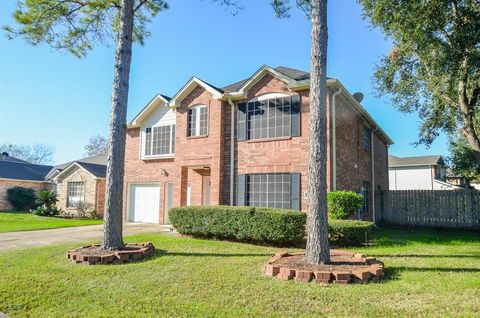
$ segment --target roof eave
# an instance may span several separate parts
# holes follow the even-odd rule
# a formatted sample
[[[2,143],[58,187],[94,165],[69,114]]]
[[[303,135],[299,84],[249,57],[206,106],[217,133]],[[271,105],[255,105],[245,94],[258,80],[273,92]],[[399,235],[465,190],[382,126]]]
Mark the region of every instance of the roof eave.
[[[218,100],[222,98],[224,94],[205,82],[196,77],[192,77],[175,95],[169,102],[168,106],[175,108],[178,106],[177,103],[187,96],[197,86],[201,86],[211,93],[213,96],[213,98]]]

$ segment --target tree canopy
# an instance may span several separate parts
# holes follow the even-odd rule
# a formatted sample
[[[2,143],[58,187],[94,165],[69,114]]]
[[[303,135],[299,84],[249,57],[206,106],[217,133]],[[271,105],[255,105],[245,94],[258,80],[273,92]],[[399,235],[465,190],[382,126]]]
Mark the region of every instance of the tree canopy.
[[[363,6],[365,15],[371,22],[373,26],[381,28],[387,36],[393,40],[393,47],[389,55],[382,58],[377,67],[374,77],[379,95],[389,95],[394,105],[404,113],[417,112],[422,120],[419,133],[419,143],[429,145],[442,131],[452,136],[460,132],[466,139],[470,148],[475,152],[476,161],[480,163],[480,1],[474,0],[358,0]]]

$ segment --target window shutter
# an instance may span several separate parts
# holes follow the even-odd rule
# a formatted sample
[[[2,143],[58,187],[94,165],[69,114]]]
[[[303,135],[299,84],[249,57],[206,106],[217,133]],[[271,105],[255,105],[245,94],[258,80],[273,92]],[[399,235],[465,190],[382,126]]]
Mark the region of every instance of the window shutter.
[[[290,175],[291,181],[291,208],[294,210],[301,210],[301,174],[299,173],[293,173]]]
[[[299,95],[295,95],[291,97],[291,135],[292,137],[296,137],[301,135],[301,108],[300,97]]]
[[[237,133],[237,140],[239,141],[243,141],[247,139],[247,133],[246,129],[247,123],[246,119],[247,111],[247,104],[245,103],[239,103],[238,106],[238,112]]]
[[[235,205],[240,206],[245,206],[246,202],[245,197],[246,199],[246,175],[244,174],[237,176],[237,204]]]

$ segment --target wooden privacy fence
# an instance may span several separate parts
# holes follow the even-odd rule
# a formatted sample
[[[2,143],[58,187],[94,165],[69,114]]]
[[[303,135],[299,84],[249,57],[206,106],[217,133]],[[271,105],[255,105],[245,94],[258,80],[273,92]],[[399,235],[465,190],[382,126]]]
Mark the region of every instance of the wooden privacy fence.
[[[376,206],[376,221],[399,225],[410,226],[431,227],[464,229],[480,229],[480,191],[474,190],[461,190],[457,191],[437,190],[402,190],[398,191],[381,191],[377,195],[375,202]]]

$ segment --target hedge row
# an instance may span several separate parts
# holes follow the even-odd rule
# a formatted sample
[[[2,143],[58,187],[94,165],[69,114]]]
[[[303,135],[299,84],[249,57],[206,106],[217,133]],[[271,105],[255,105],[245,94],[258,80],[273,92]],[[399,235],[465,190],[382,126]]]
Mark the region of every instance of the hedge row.
[[[191,206],[173,208],[169,213],[169,217],[173,225],[179,233],[197,237],[221,239],[270,244],[282,245],[303,244],[305,239],[306,214],[298,211],[267,208],[224,206]],[[371,231],[373,225],[369,222],[344,220],[333,220],[328,223],[331,245],[357,245],[364,241],[366,231]]]

